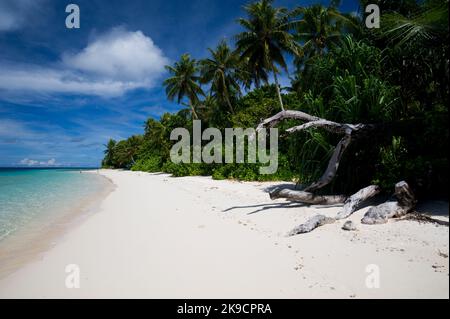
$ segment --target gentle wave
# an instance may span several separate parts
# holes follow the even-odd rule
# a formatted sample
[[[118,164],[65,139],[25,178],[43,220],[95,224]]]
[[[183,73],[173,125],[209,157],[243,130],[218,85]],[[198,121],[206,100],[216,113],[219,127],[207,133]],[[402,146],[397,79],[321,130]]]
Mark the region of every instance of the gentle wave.
[[[107,182],[104,178],[95,174],[87,173],[78,169],[0,169],[0,241],[6,238],[24,228],[28,225],[41,219],[49,220],[59,218],[86,199],[92,197],[106,186]]]

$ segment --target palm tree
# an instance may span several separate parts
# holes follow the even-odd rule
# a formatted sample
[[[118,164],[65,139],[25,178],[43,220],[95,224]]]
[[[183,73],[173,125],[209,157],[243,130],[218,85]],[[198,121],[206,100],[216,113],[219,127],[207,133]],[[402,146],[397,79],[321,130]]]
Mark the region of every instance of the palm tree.
[[[129,169],[133,165],[135,164],[138,153],[142,144],[143,139],[141,135],[133,135],[127,139],[119,141],[116,145],[114,150],[115,164],[116,167]]]
[[[109,139],[108,143],[105,145],[104,145],[106,149],[105,148],[104,155],[105,153],[104,161],[105,162],[103,162],[105,166],[113,166],[114,154],[115,148],[117,143],[116,142],[114,139]]]
[[[207,95],[199,104],[198,112],[205,123],[205,126],[208,125],[214,126],[219,124],[220,125],[224,123],[223,118],[229,113],[223,112],[222,108],[223,104],[218,102],[217,97],[212,95]]]
[[[230,49],[226,42],[222,40],[215,50],[208,49],[212,57],[202,60],[200,63],[201,68],[202,82],[206,83],[211,82],[211,86],[210,90],[216,98],[226,102],[232,114],[235,113],[231,102],[231,96],[233,93],[240,94],[240,87],[238,82],[240,70],[239,67],[239,58],[237,54]]]
[[[191,110],[193,118],[198,119],[195,107],[199,102],[199,95],[205,95],[199,84],[200,78],[198,74],[198,64],[196,60],[191,58],[189,54],[183,54],[180,60],[173,65],[175,66],[165,66],[172,76],[164,81],[164,85],[166,86],[166,95],[170,101],[176,100],[179,105],[185,97],[189,100],[189,106]]]
[[[391,76],[399,84],[402,103],[405,111],[410,108],[411,103],[419,100],[425,111],[432,110],[434,102],[438,97],[448,102],[449,92],[448,88],[449,82],[449,45],[448,0],[427,0],[419,3],[418,8],[408,6],[402,10],[387,12],[381,16],[381,28],[377,30],[378,40],[384,42],[386,55],[390,57],[391,63],[397,72]],[[443,103],[448,106],[447,102]]]
[[[426,2],[412,13],[402,15],[402,14],[395,12],[386,13],[382,18],[382,27],[380,30],[380,36],[399,47],[410,44],[418,45],[424,45],[434,41],[444,41],[444,37],[448,37],[449,24],[448,26],[448,0],[440,1],[435,0]]]
[[[299,7],[293,10],[293,14],[300,17],[300,20],[296,22],[296,31],[294,35],[295,40],[303,46],[303,55],[295,61],[298,66],[313,57],[318,55],[322,55],[331,44],[336,42],[342,37],[344,29],[357,31],[359,25],[356,18],[346,14],[342,14],[338,11],[337,7],[340,1],[334,1],[327,8],[319,4],[308,7]]]
[[[273,73],[277,93],[281,109],[284,110],[277,74],[276,64],[287,72],[287,67],[285,59],[283,55],[285,52],[298,55],[301,49],[294,40],[293,36],[289,32],[293,26],[290,13],[284,8],[276,8],[272,6],[272,0],[262,0],[251,4],[244,7],[248,15],[247,19],[242,18],[237,21],[246,30],[236,36],[236,45],[238,50],[241,54],[241,58],[246,60],[250,69],[257,74],[263,74],[268,71]]]
[[[428,0],[424,1],[410,0],[402,0],[398,1],[386,0],[359,0],[359,7],[363,15],[368,4],[376,4],[379,6],[380,10],[383,14],[395,12],[404,16],[407,16],[411,14],[420,10],[420,4],[424,2],[438,2],[442,3],[442,0]]]
[[[269,76],[266,70],[259,64],[255,64],[251,65],[248,58],[240,58],[240,69],[241,71],[239,75],[239,82],[243,85],[246,90],[250,90],[253,83],[257,89],[261,87],[261,82],[268,83]]]
[[[321,56],[330,48],[332,44],[338,43],[344,37],[346,33],[351,33],[358,36],[362,33],[361,22],[358,17],[348,14],[343,14],[338,11],[340,0],[333,0],[327,8],[319,4],[308,7],[298,7],[292,11],[292,15],[299,17],[295,24],[295,29],[294,38],[302,47],[302,55],[295,57],[294,63],[297,67],[297,71],[295,77],[291,79],[291,87],[293,91],[301,92],[303,84],[309,82],[312,60],[316,57]]]

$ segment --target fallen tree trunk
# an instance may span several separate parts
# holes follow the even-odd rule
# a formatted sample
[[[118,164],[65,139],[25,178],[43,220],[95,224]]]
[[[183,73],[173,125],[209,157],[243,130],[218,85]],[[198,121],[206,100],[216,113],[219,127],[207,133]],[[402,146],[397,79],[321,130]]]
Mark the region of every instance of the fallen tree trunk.
[[[380,192],[380,188],[376,185],[371,185],[360,190],[354,194],[344,200],[344,205],[342,210],[334,217],[327,217],[323,215],[317,215],[306,221],[307,222],[296,227],[288,233],[288,236],[291,236],[312,231],[316,228],[328,224],[333,223],[337,220],[345,218],[349,216],[359,208],[363,202],[374,196]],[[304,193],[306,192],[293,191],[297,193]],[[337,197],[335,196],[321,196],[324,197]],[[280,192],[287,191],[285,190],[281,190]],[[306,193],[306,194],[314,195],[310,193]]]
[[[396,200],[394,199],[389,200],[384,203],[374,207],[370,208],[364,216],[361,221],[364,224],[379,224],[386,223],[389,218],[400,217],[405,215],[409,212],[415,207],[416,201],[415,197],[412,191],[409,186],[405,181],[401,181],[395,185],[395,194]]]
[[[316,117],[300,111],[288,110],[284,110],[262,121],[255,130],[258,131],[266,127],[272,127],[286,119],[296,119],[306,121],[307,123],[287,129],[286,132],[291,133],[311,128],[322,128],[332,133],[339,134],[344,134],[344,136],[336,146],[330,159],[327,168],[320,178],[320,179],[304,189],[305,192],[312,192],[321,188],[329,184],[335,177],[342,157],[345,151],[351,143],[353,135],[358,132],[373,128],[373,125],[359,124],[353,124],[339,123]]]
[[[327,205],[340,204],[345,202],[346,197],[342,195],[316,195],[309,192],[278,188],[273,191],[269,193],[271,199],[284,198],[292,201],[296,201],[308,204],[314,204]]]
[[[300,131],[311,128],[321,128],[335,134],[345,134],[335,148],[325,171],[319,179],[301,191],[288,189],[276,189],[270,193],[271,199],[280,198],[285,198],[289,200],[310,204],[318,204],[327,205],[344,203],[343,209],[333,218],[322,215],[315,216],[303,224],[293,229],[289,234],[290,236],[311,231],[316,228],[328,223],[332,223],[337,220],[346,218],[359,208],[363,202],[379,193],[380,190],[378,186],[372,185],[362,189],[348,198],[341,195],[316,195],[313,192],[324,187],[332,182],[336,175],[343,155],[354,138],[364,136],[369,132],[380,131],[375,129],[380,127],[379,125],[369,124],[351,124],[339,123],[316,117],[300,111],[288,110],[283,110],[269,118],[261,121],[256,130],[257,132],[266,127],[273,127],[285,119],[298,119],[306,122],[306,123],[286,129],[287,134]],[[387,222],[387,218],[403,216],[412,210],[416,203],[414,195],[406,182],[403,181],[396,184],[395,189],[395,194],[396,200],[391,200],[377,206],[371,208],[362,219],[362,223],[367,224],[377,224]]]
[[[398,201],[394,200],[391,200],[377,206],[370,208],[361,221],[364,224],[379,224],[386,223],[389,218],[402,216],[406,213],[403,207],[399,205]]]
[[[348,217],[354,212],[360,208],[361,204],[368,200],[370,198],[378,194],[380,190],[379,186],[375,185],[371,185],[367,187],[360,190],[354,194],[349,197],[345,202],[343,209],[337,214],[336,219],[343,219]]]
[[[346,149],[350,145],[351,139],[351,133],[344,136],[339,142],[335,148],[332,155],[331,159],[329,161],[327,168],[323,174],[319,179],[319,180],[313,183],[304,190],[308,192],[317,190],[329,184],[333,180],[336,175],[337,171],[339,167],[340,161]]]

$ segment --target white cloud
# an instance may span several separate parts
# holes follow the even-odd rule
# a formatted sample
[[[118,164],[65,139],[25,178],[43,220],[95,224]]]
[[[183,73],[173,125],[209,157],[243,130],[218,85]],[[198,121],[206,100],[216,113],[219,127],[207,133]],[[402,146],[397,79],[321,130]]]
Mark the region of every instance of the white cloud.
[[[33,166],[57,166],[56,160],[54,158],[50,159],[47,161],[41,161],[25,158],[19,162],[20,165]]]
[[[125,119],[118,125],[105,118],[100,119],[102,125],[78,118],[71,118],[70,122],[77,128],[78,135],[74,136],[72,131],[60,125],[49,123],[45,123],[39,120],[26,120],[2,119],[0,113],[0,166],[52,167],[77,166],[86,166],[97,165],[102,157],[104,148],[103,144],[110,138],[120,140],[128,137],[130,130],[126,125]]]
[[[36,12],[42,4],[42,0],[0,0],[0,31],[10,31],[18,29],[22,27]]]
[[[49,160],[45,163],[46,162],[40,162],[41,164],[44,163],[44,165],[47,165],[52,166],[56,165],[56,160],[53,158]]]
[[[21,65],[19,66],[4,66],[0,76],[0,88],[9,91],[23,92],[52,93],[69,93],[90,95],[107,96],[112,97],[121,95],[128,90],[137,88],[142,86],[143,82],[124,82],[105,79],[94,79],[69,71],[47,68],[42,68],[31,65]]]
[[[6,119],[1,119],[0,117],[0,142],[2,138],[3,139],[8,139],[26,137],[32,137],[34,132],[30,131],[23,123],[12,120]]]
[[[164,65],[169,63],[168,59],[164,56],[162,52],[154,43],[151,38],[145,36],[141,31],[129,32],[120,27],[112,29],[111,31],[97,38],[84,49],[80,52],[76,54],[65,54],[62,59],[67,66],[104,78],[113,79],[121,81],[135,81],[150,82],[160,75],[164,70]]]
[[[0,77],[0,89],[20,93],[25,92],[48,93],[68,93],[112,97],[121,95],[127,91],[139,88],[152,88],[164,72],[164,67],[169,61],[158,47],[153,43],[152,39],[146,36],[140,31],[133,32],[120,28],[114,28],[109,32],[98,37],[85,48],[77,53],[64,53],[61,61],[55,67],[42,67],[34,65],[0,65],[1,70]]]
[[[33,160],[26,158],[24,160],[23,158],[20,162],[21,165],[26,165],[31,166],[36,165],[40,162],[39,161]]]

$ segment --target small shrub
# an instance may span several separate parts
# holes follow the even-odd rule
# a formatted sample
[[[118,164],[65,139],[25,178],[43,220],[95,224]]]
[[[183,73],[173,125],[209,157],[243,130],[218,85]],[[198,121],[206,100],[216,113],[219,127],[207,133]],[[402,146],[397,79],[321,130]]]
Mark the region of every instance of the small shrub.
[[[143,159],[138,160],[132,167],[131,170],[134,171],[155,172],[161,171],[162,165],[162,160],[160,156],[156,155],[152,155],[148,157]]]

